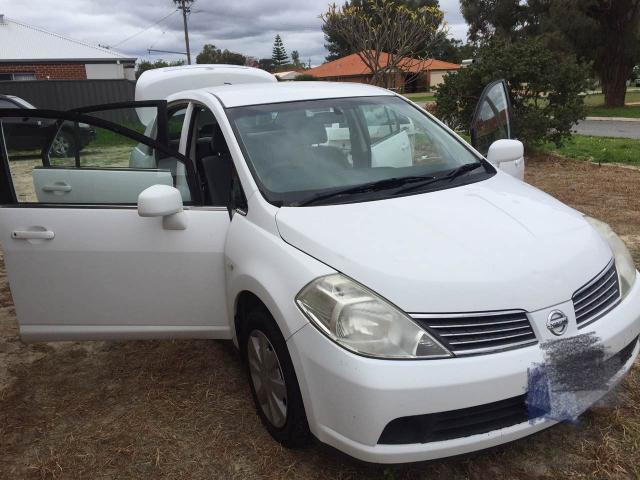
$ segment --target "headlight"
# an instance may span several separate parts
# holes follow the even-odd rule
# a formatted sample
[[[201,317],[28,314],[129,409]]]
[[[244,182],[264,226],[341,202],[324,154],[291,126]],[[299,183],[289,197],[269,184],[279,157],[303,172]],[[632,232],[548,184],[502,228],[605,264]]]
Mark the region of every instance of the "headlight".
[[[618,273],[621,293],[621,298],[624,298],[631,289],[636,279],[636,270],[632,256],[624,243],[608,224],[586,215],[585,218],[601,235],[608,243],[613,251],[616,267]]]
[[[452,354],[401,311],[373,292],[340,274],[334,274],[316,279],[306,286],[296,297],[297,304],[308,318],[324,333],[346,349],[369,356],[384,358],[437,358],[448,357]]]

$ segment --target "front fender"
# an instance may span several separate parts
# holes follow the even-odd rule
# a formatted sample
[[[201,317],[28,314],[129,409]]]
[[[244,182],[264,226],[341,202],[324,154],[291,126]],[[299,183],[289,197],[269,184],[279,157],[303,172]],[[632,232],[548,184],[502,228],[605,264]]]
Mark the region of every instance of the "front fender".
[[[279,235],[276,228],[266,229],[250,221],[248,217],[236,214],[231,222],[226,241],[226,266],[227,304],[229,308],[229,324],[233,333],[234,343],[238,344],[234,322],[237,310],[237,299],[242,292],[247,291],[257,296],[267,307],[286,339],[309,322],[295,305],[295,296],[304,286],[317,277],[336,272],[330,267],[286,243]]]

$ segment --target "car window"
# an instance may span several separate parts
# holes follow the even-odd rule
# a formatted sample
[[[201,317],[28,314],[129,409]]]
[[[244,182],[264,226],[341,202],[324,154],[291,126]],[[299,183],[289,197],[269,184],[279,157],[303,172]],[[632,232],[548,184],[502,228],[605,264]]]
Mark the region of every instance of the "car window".
[[[472,139],[477,150],[484,155],[487,155],[490,145],[497,140],[511,138],[512,133],[510,123],[509,103],[505,83],[500,81],[487,86],[482,96],[472,122]]]
[[[202,188],[205,205],[222,206],[227,206],[230,199],[234,166],[227,142],[220,126],[214,114],[206,106],[194,104],[189,144],[190,156],[196,166]]]
[[[368,132],[372,142],[375,143],[381,140],[389,137],[399,132],[400,126],[396,115],[394,111],[383,105],[364,105],[360,108],[366,121]]]
[[[315,196],[335,190],[391,179],[442,175],[464,164],[477,163],[478,159],[472,151],[428,116],[400,98],[389,96],[379,96],[282,103],[232,108],[227,110],[233,126],[261,191],[270,202],[285,205],[298,205]],[[487,174],[494,174],[492,169],[481,169],[466,176],[464,180],[486,178]],[[371,191],[356,192],[344,201],[357,201],[370,195]],[[461,184],[462,180],[438,185],[447,188]],[[381,196],[376,190],[376,198],[386,198],[384,192]]]
[[[18,106],[31,109],[35,109],[36,107],[32,105],[32,104],[21,98],[17,97],[12,97],[12,99]]]
[[[99,204],[135,204],[140,192],[151,185],[160,184],[175,186],[182,194],[184,202],[189,202],[191,198],[186,175],[186,168],[180,159],[166,155],[152,149],[146,149],[146,166],[134,165],[135,152],[138,142],[126,135],[85,123],[45,118],[20,118],[20,122],[13,122],[11,117],[0,119],[9,165],[18,203]]]
[[[169,147],[177,151],[179,150],[181,135],[187,108],[187,105],[175,105],[168,111],[168,143]],[[142,143],[138,143],[131,153],[131,167],[148,168],[154,164],[154,153],[152,148]],[[143,131],[145,135],[150,138],[157,139],[157,117],[155,113],[148,112],[152,108],[144,108],[152,119],[145,125],[140,122],[140,126],[134,124],[133,129],[139,131]],[[132,124],[126,124],[127,128],[132,128]]]
[[[16,104],[11,101],[3,99],[0,99],[0,108],[19,108]]]

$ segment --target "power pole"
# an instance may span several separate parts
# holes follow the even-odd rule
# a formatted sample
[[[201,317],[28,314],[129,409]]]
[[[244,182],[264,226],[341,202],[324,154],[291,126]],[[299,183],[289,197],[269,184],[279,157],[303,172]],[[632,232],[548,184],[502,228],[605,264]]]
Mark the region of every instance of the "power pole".
[[[190,12],[192,4],[196,0],[172,0],[176,5],[178,9],[182,10],[184,28],[185,42],[186,49],[187,59],[188,64],[191,65],[191,57],[189,40],[188,29],[188,24],[187,17]]]

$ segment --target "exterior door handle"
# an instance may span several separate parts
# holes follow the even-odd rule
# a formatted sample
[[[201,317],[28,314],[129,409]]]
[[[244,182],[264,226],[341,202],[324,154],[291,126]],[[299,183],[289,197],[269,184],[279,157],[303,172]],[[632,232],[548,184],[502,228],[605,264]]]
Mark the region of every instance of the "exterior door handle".
[[[22,240],[52,240],[55,236],[54,232],[49,230],[14,230],[11,234],[11,238]]]
[[[72,191],[72,187],[64,182],[59,182],[61,183],[50,184],[42,186],[42,190],[45,192],[56,192],[67,193]]]

